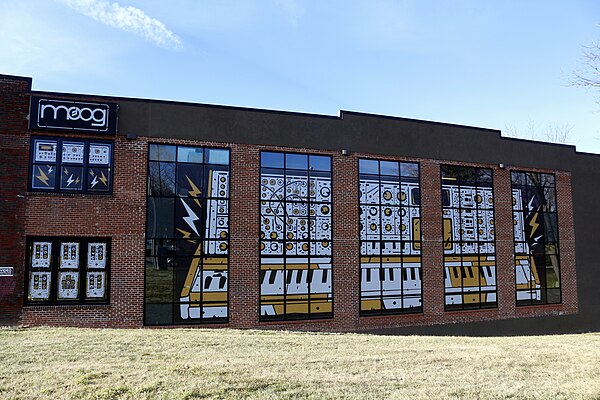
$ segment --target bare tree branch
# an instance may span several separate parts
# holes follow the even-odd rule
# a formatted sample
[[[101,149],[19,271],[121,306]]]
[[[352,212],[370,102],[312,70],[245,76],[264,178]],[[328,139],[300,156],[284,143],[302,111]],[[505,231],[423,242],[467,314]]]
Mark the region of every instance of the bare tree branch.
[[[535,140],[554,143],[565,144],[569,142],[571,133],[574,127],[574,125],[567,122],[558,122],[550,123],[544,128],[539,127],[532,118],[528,118],[525,124],[525,129],[519,131],[515,124],[510,123],[505,125],[505,130],[501,133],[505,137],[509,137]]]
[[[581,69],[577,70],[573,73],[573,78],[570,83],[573,86],[588,88],[600,88],[600,42],[595,42],[594,44],[587,46],[583,46],[582,63]]]

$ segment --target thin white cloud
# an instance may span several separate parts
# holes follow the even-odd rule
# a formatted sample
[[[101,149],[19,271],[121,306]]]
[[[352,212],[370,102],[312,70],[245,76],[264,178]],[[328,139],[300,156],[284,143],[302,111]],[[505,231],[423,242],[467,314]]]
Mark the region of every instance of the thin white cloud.
[[[142,37],[148,41],[164,48],[180,49],[182,46],[182,41],[178,36],[166,27],[164,23],[147,15],[140,9],[130,6],[122,6],[116,2],[110,3],[104,0],[58,0],[66,5],[81,14],[105,24],[127,31]]]

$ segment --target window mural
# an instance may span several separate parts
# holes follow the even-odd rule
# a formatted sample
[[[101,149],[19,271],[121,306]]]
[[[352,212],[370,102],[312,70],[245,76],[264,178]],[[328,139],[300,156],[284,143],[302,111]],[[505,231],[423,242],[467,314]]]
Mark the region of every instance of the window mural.
[[[513,204],[516,283],[516,305],[548,304],[561,302],[558,228],[555,179],[554,174],[549,174],[526,172],[511,172]]]
[[[108,294],[110,247],[110,239],[104,238],[43,237],[29,237],[27,241],[27,304],[69,304],[108,303]]]
[[[155,144],[149,144],[147,201],[145,300],[145,325],[158,325],[226,322],[228,318],[229,213],[229,150],[212,148]]]
[[[443,236],[444,261],[445,310],[455,310],[497,307],[497,294],[495,248],[493,184],[491,169],[456,166],[441,166],[442,186]]]
[[[361,285],[360,289],[361,315],[400,314],[398,313],[422,312],[420,191],[419,180],[419,164],[413,163],[359,159],[360,197],[360,263]]]
[[[260,321],[319,318],[332,317],[332,234],[331,157],[327,156],[270,152],[261,152],[260,214],[261,218],[260,247]]]
[[[33,137],[31,148],[30,178],[29,190],[47,192],[111,194],[112,188],[113,143],[104,141],[73,139],[64,139],[44,137]]]

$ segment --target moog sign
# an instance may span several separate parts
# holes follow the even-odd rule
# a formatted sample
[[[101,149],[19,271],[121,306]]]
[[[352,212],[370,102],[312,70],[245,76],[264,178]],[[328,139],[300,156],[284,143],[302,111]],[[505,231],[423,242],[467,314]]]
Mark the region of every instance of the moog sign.
[[[117,104],[113,103],[95,103],[48,99],[32,96],[31,100],[30,115],[30,129],[44,129],[76,131],[89,131],[97,133],[116,134],[117,116]]]

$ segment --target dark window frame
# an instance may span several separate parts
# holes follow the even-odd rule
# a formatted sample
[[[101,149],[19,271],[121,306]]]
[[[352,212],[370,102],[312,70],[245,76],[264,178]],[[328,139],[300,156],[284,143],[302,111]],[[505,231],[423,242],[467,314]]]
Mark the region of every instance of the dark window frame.
[[[554,216],[556,224],[556,236],[555,241],[546,241],[540,242],[544,252],[536,254],[539,259],[540,256],[544,258],[544,271],[546,268],[546,258],[551,255],[555,256],[558,269],[557,279],[559,284],[558,288],[548,288],[547,283],[547,274],[540,278],[540,288],[531,290],[541,290],[541,301],[533,300],[533,292],[528,300],[518,300],[519,292],[525,292],[528,290],[519,290],[516,277],[517,271],[517,261],[519,257],[528,257],[530,271],[529,278],[533,276],[532,262],[530,261],[535,257],[533,248],[525,236],[523,240],[517,241],[517,226],[513,222],[513,272],[515,275],[515,303],[517,307],[536,306],[558,305],[562,304],[563,297],[562,290],[562,270],[560,260],[560,229],[558,217],[559,209],[556,180],[556,175],[553,173],[518,170],[511,170],[511,198],[514,190],[526,191],[531,190],[538,192],[547,188],[552,189],[554,196],[553,200],[554,211],[543,211],[543,215],[549,214]],[[514,203],[512,210],[514,219],[516,213],[520,213],[523,220],[523,235],[525,235],[526,224],[527,215],[524,213],[527,201],[522,195],[520,207],[515,207],[519,205]],[[558,301],[548,302],[548,289],[558,290]],[[525,183],[515,183],[514,178],[517,174],[521,174],[525,179]],[[533,180],[529,175],[537,175],[539,179],[540,185],[530,184]],[[528,247],[528,252],[517,252],[517,246],[519,245]],[[548,246],[554,246],[555,252],[547,252]],[[547,201],[545,192],[542,200]],[[552,184],[548,184],[551,180]]]
[[[258,233],[259,241],[258,253],[259,261],[258,271],[259,299],[258,306],[259,322],[283,322],[333,319],[335,303],[334,295],[333,262],[334,257],[333,250],[334,243],[333,232],[333,157],[327,154],[281,151],[261,150],[259,155],[260,159],[259,166],[258,208],[259,212],[259,229]],[[309,266],[311,258],[320,258],[320,256],[311,254],[311,243],[322,241],[322,239],[313,239],[310,235],[310,221],[307,226],[309,235],[307,239],[289,239],[285,237],[285,225],[283,238],[276,240],[269,240],[261,237],[263,216],[262,211],[262,199],[260,195],[262,187],[263,172],[269,173],[269,171],[281,171],[285,188],[288,171],[299,171],[306,172],[306,177],[309,184],[312,176],[319,176],[318,173],[328,174],[331,189],[329,202],[311,201],[310,188],[307,188],[307,201],[287,201],[285,195],[282,200],[275,201],[283,206],[285,216],[288,204],[306,204],[307,212],[306,221],[310,220],[311,205],[329,205],[330,233],[329,245],[331,249],[331,255],[327,256],[331,261],[331,267],[329,271],[331,283],[331,290],[328,298],[331,304],[331,313],[311,313],[311,295],[310,283],[308,283],[307,301],[308,313],[306,317],[289,317],[286,311],[288,305],[286,289],[286,281],[291,280],[291,274],[287,274],[286,243],[308,243],[308,252],[306,256]],[[283,300],[284,311],[281,317],[263,316],[261,312],[262,302],[262,281],[268,270],[262,270],[262,258],[282,258],[284,267]],[[260,244],[271,242],[282,243],[283,251],[281,256],[265,256],[261,254]],[[268,153],[280,155],[284,158],[282,167],[262,166],[263,155]],[[306,169],[292,168],[286,168],[288,155],[293,156],[306,157]],[[328,170],[311,168],[311,157],[326,157],[329,162]],[[312,271],[309,267],[306,273],[312,276]],[[312,175],[310,171],[317,171],[317,174]],[[291,269],[288,271],[305,271]]]
[[[181,302],[181,297],[177,290],[176,284],[178,280],[177,274],[180,268],[185,268],[177,263],[182,260],[199,260],[201,274],[204,270],[204,260],[208,255],[196,256],[190,253],[184,254],[178,252],[181,243],[185,242],[185,238],[176,236],[176,228],[177,207],[173,204],[172,215],[172,236],[156,236],[150,237],[148,233],[149,211],[146,212],[144,271],[144,297],[143,320],[145,326],[167,326],[221,324],[228,323],[230,319],[230,297],[229,282],[230,260],[230,232],[231,172],[231,148],[197,145],[182,145],[169,143],[149,142],[147,158],[148,164],[146,172],[147,181],[146,190],[146,203],[148,208],[151,198],[172,199],[174,204],[178,199],[191,199],[195,198],[188,195],[179,195],[178,190],[178,165],[202,167],[203,183],[205,178],[204,171],[214,165],[216,171],[227,171],[228,177],[227,197],[212,197],[206,194],[202,188],[200,199],[204,212],[209,201],[227,200],[227,254],[222,256],[227,259],[227,303],[227,317],[211,318],[204,318],[201,313],[200,318],[191,318],[184,320],[179,315],[181,305],[198,305],[202,308],[208,304],[202,301],[204,289],[204,279],[201,280],[200,301]],[[163,263],[171,273],[171,302],[148,302],[148,288],[147,265],[150,260],[158,264]],[[151,194],[150,165],[155,162],[173,165],[173,193],[166,193]],[[149,323],[148,314],[148,308],[159,306],[170,308],[170,322]],[[178,161],[180,149],[202,149],[202,162]],[[152,146],[165,147],[172,147],[174,151],[174,160],[152,159]],[[207,150],[227,151],[228,159],[228,164],[208,163]],[[218,239],[205,237],[204,213],[200,216],[201,222],[200,237],[195,239],[203,246],[208,242],[217,242]],[[164,246],[165,254],[154,254],[155,244],[159,242],[170,242],[170,245]],[[160,156],[160,152],[156,153]]]
[[[402,240],[398,241],[391,241],[383,240],[380,233],[380,240],[362,240],[359,228],[359,249],[358,253],[359,259],[359,316],[364,317],[390,315],[421,314],[424,310],[423,299],[423,277],[422,230],[420,230],[420,236],[418,240],[406,241]],[[368,255],[363,255],[361,250],[363,243],[379,243],[380,250],[379,255],[380,259],[378,271],[380,277],[387,272],[391,274],[390,268],[384,268],[381,259],[385,257],[382,251],[384,244],[389,242],[400,243],[402,248],[406,242],[413,246],[418,243],[421,252],[419,256],[420,260],[420,266],[418,269],[418,273],[421,279],[420,294],[421,306],[417,307],[407,308],[401,307],[392,311],[385,311],[383,305],[384,299],[388,297],[384,295],[383,283],[380,278],[379,298],[371,297],[364,299],[376,299],[380,301],[381,307],[378,312],[362,310],[362,275],[363,269],[360,262],[361,257],[368,257]],[[421,180],[421,167],[419,162],[379,159],[363,158],[359,158],[357,164],[359,189],[360,191],[361,175],[366,176],[377,177],[379,184],[379,201],[377,204],[373,203],[362,203],[359,195],[358,202],[359,211],[364,206],[376,206],[379,210],[379,229],[383,230],[382,212],[386,204],[383,203],[381,195],[382,176],[387,177],[392,175],[382,174],[381,162],[389,162],[398,164],[398,170],[397,181],[391,183],[398,184],[401,188],[403,183],[414,181],[415,178],[402,174],[402,164],[414,164],[417,168],[417,175],[416,179],[419,187],[419,198],[416,202],[418,206],[409,205],[404,207],[401,200],[397,206],[392,206],[400,210],[410,210],[414,208],[419,208],[419,217],[422,221],[422,205],[420,200]],[[405,300],[404,287],[403,287],[405,280],[408,280],[407,269],[404,268],[404,262],[401,260],[400,267],[401,274],[399,278],[401,283],[400,291],[400,295],[395,297],[399,297],[401,302]],[[360,161],[362,160],[377,162],[378,168],[378,173],[365,172],[361,173],[360,168]],[[413,196],[413,188],[407,194],[407,196]],[[370,275],[373,269],[366,269]],[[405,257],[401,253],[400,258]],[[359,214],[359,225],[361,219]]]
[[[29,167],[28,170],[28,191],[42,193],[81,194],[105,196],[109,196],[113,194],[114,182],[114,164],[115,142],[111,140],[101,139],[77,138],[49,136],[31,136],[30,141]],[[33,186],[34,182],[34,170],[36,165],[49,165],[51,164],[56,168],[55,173],[55,187],[47,189]],[[81,189],[61,189],[61,176],[63,167],[73,167],[82,169],[81,179],[82,179]],[[51,141],[56,142],[56,160],[53,162],[47,162],[35,161],[36,141]],[[88,189],[88,183],[90,180],[88,172],[93,168],[101,168],[109,170],[108,183],[108,190],[101,191],[99,190]],[[75,143],[84,145],[84,151],[83,160],[82,164],[62,162],[63,143]],[[102,145],[110,146],[109,165],[88,162],[89,158],[90,146],[95,144]]]
[[[455,279],[457,274],[456,268],[460,268],[460,276],[461,282],[459,294],[464,298],[460,304],[446,304],[446,296],[450,296],[454,293],[448,293],[444,282],[444,311],[464,311],[486,309],[497,309],[499,304],[497,242],[497,236],[495,231],[496,209],[494,187],[493,168],[451,164],[441,164],[440,168],[441,210],[441,223],[443,262],[443,278],[445,283],[446,273],[451,273],[450,268],[454,268]],[[457,240],[445,241],[444,236],[444,210],[458,210],[459,215],[464,210],[474,210],[476,216],[479,210],[491,210],[494,222],[494,240],[463,240],[462,236]],[[459,196],[459,206],[451,206],[450,197],[447,207],[444,203],[445,196],[444,185],[452,185],[453,181],[458,183],[454,184],[459,192],[464,186],[474,187],[477,196],[480,189],[491,189],[493,202],[491,208],[480,208],[475,200],[475,207],[462,207],[462,196]],[[494,256],[495,284],[495,291],[482,291],[481,280],[484,271],[491,271],[489,266],[483,266],[469,267],[464,265],[464,259],[475,256],[479,258],[483,256]],[[466,169],[485,175],[489,171],[489,184],[483,185],[487,180],[476,178],[472,180],[456,178],[457,179],[444,178],[444,169]],[[479,295],[479,302],[466,305],[464,301],[465,287],[469,288],[475,286],[464,286],[465,275],[473,279],[476,273],[478,277],[478,290],[471,293]],[[453,245],[458,244],[461,249],[459,254],[447,255],[445,247],[449,243]],[[477,254],[463,253],[463,244],[477,244]],[[446,257],[457,257],[460,263],[460,267],[446,267]],[[494,293],[497,299],[493,302],[482,302],[481,295],[489,293]],[[480,244],[493,244],[494,254],[481,251]],[[474,229],[478,230],[481,224],[477,221]],[[462,231],[462,218],[459,218],[460,223],[459,232]],[[481,234],[477,233],[478,239]]]
[[[112,238],[108,237],[57,236],[26,236],[26,257],[24,283],[25,287],[24,306],[60,306],[83,305],[110,305],[112,245]],[[79,299],[58,299],[58,276],[61,271],[59,257],[60,259],[59,249],[60,243],[79,242],[79,266],[77,270],[79,274]],[[30,300],[29,295],[30,273],[35,271],[46,271],[51,273],[50,292],[48,300]],[[87,273],[96,271],[99,272],[105,272],[105,298],[100,299],[92,298],[86,298],[87,277]],[[36,268],[32,267],[33,242],[48,242],[52,243],[50,266],[48,269]],[[89,243],[106,243],[107,248],[106,265],[104,268],[90,268],[87,264],[87,247]],[[75,270],[70,267],[63,270]]]

